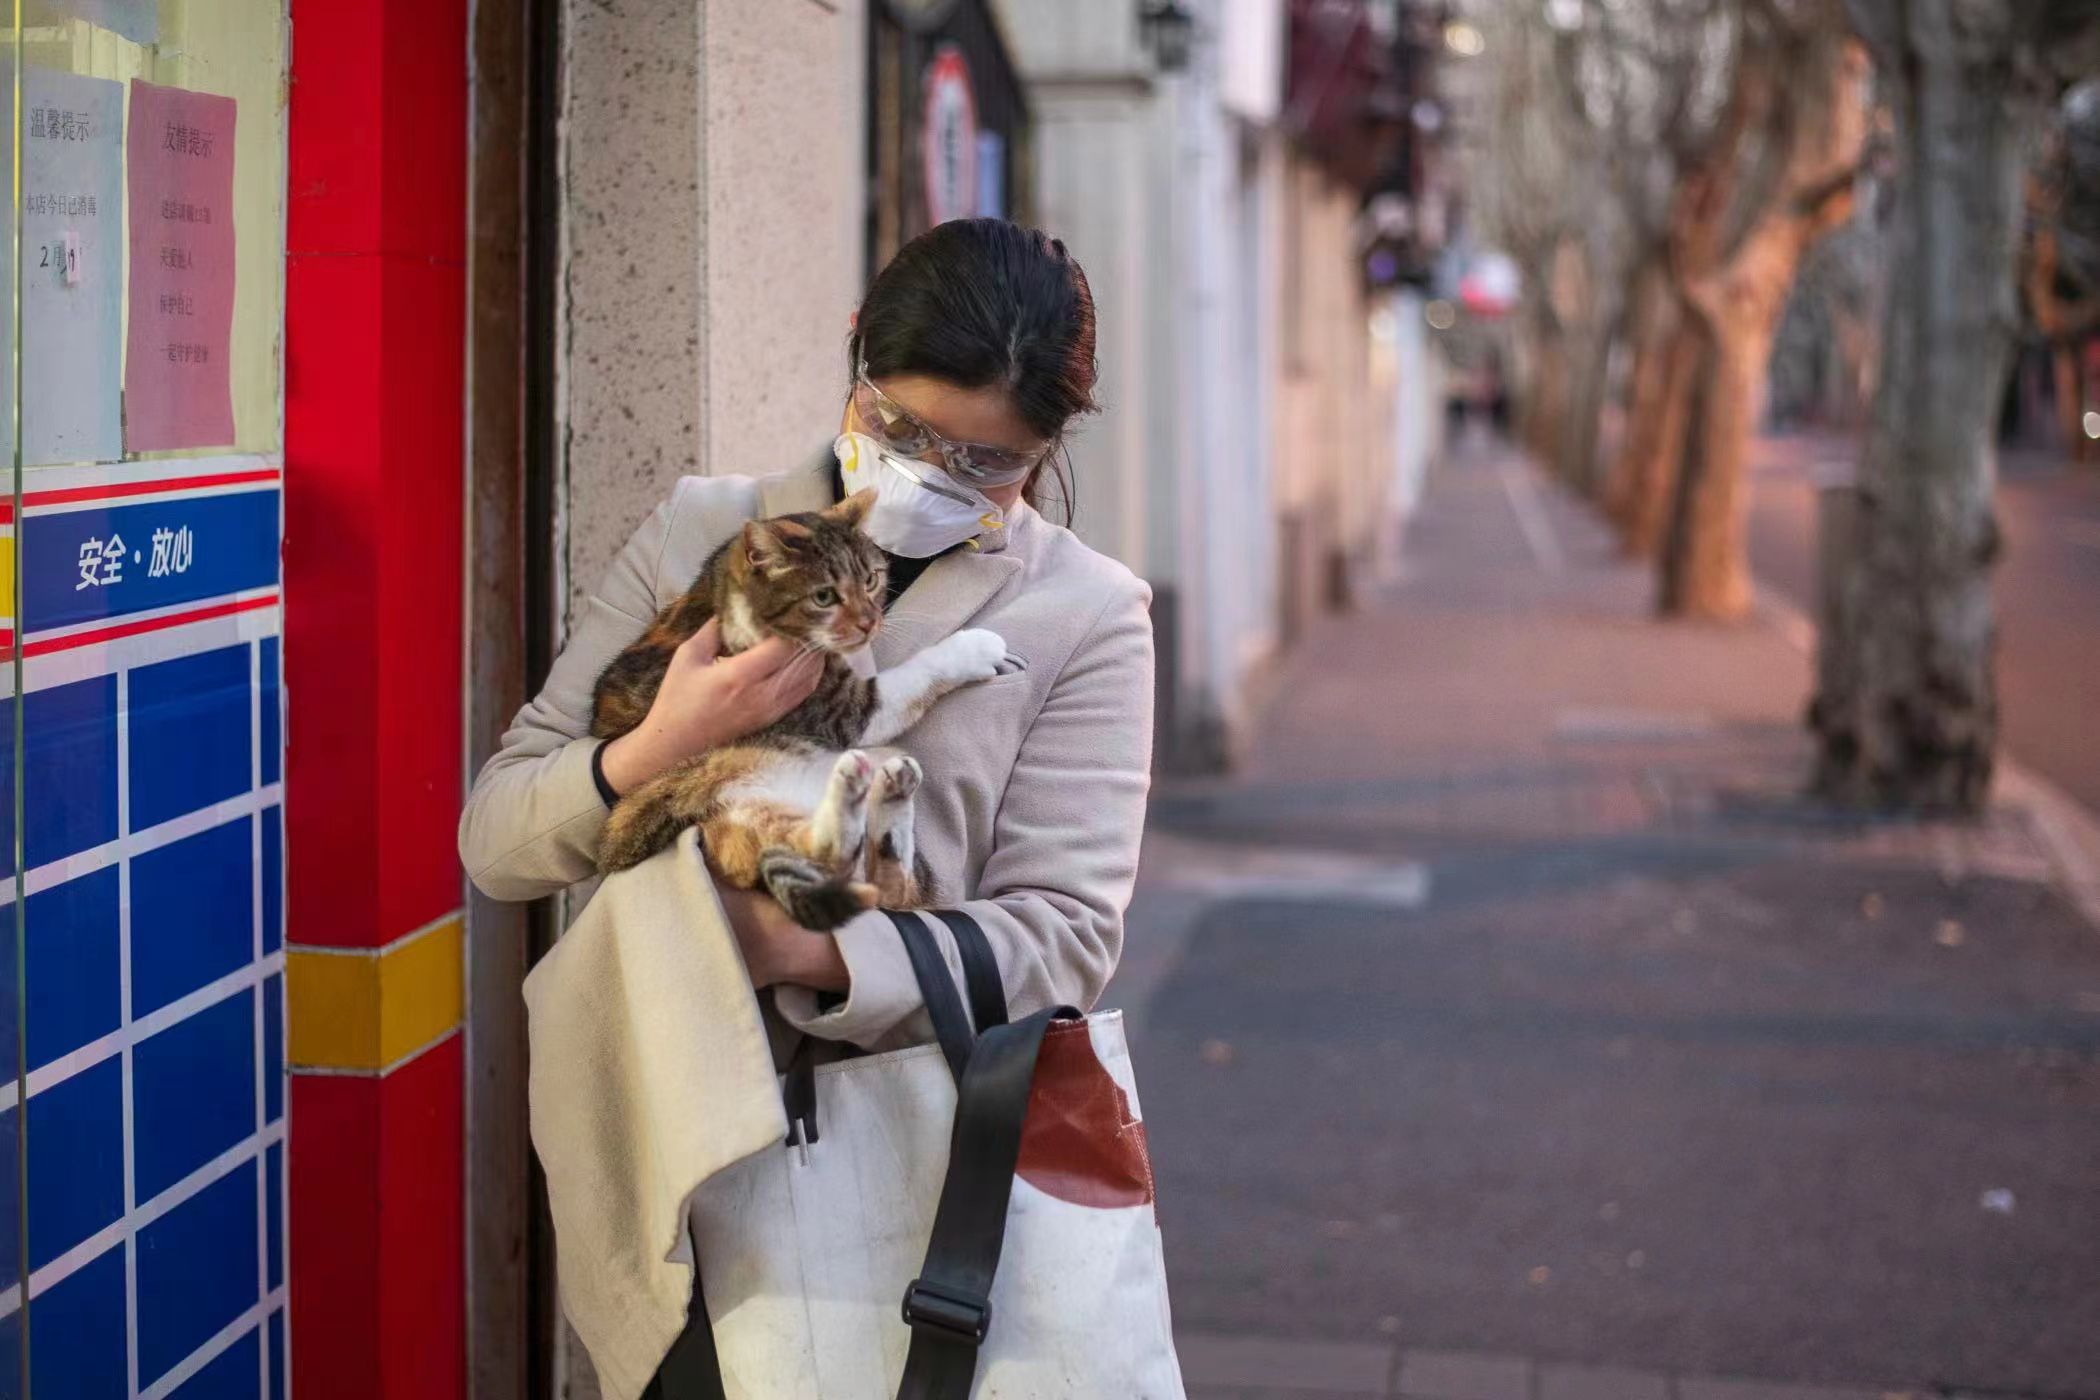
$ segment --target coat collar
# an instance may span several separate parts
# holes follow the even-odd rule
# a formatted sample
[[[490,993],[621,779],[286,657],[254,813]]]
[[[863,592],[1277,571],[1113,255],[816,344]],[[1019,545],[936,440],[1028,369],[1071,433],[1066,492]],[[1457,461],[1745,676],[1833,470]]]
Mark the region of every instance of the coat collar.
[[[1012,513],[1007,548],[996,552],[958,550],[936,559],[895,602],[872,649],[879,669],[891,668],[932,643],[951,635],[976,615],[1007,582],[1022,572],[1022,559],[1036,524],[1032,510],[1023,504]],[[823,509],[835,502],[831,465],[833,460],[828,447],[800,468],[760,480],[760,518]]]

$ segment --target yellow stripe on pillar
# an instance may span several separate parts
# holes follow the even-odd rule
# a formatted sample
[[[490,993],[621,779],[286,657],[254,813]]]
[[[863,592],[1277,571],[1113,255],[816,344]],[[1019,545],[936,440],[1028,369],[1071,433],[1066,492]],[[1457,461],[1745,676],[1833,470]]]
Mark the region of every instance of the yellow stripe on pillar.
[[[292,1069],[380,1073],[447,1035],[463,1018],[463,911],[457,911],[381,949],[345,950],[291,946],[287,955],[289,1050]]]

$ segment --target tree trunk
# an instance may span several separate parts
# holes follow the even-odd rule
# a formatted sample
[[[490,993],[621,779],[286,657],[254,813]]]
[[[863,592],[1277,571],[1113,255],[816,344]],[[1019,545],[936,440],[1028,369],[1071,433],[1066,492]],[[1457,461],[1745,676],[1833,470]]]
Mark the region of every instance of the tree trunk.
[[[1637,454],[1652,450],[1653,425],[1659,414],[1663,383],[1663,368],[1676,326],[1676,310],[1665,260],[1659,254],[1643,259],[1631,277],[1625,333],[1631,344],[1632,360],[1629,370],[1623,437],[1599,494],[1608,518],[1623,530],[1629,511]]]
[[[1680,304],[1651,370],[1652,401],[1644,406],[1636,397],[1635,410],[1643,419],[1632,428],[1621,472],[1625,483],[1622,513],[1622,549],[1628,557],[1651,558],[1657,554],[1670,518],[1695,386],[1700,380],[1707,336]]]
[[[1723,621],[1744,617],[1754,600],[1747,554],[1747,465],[1751,441],[1756,435],[1774,336],[1804,250],[1819,228],[1803,214],[1791,213],[1761,223],[1740,248],[1716,286],[1698,290],[1693,318],[1706,329],[1707,353],[1682,445],[1683,455],[1663,554],[1659,606],[1664,615]]]
[[[1611,356],[1624,326],[1617,312],[1606,312],[1580,338],[1572,370],[1567,422],[1561,439],[1558,466],[1561,475],[1575,490],[1592,499],[1601,498],[1605,486],[1599,462],[1602,417],[1609,384]]]
[[[2085,431],[2080,350],[2073,346],[2059,346],[2051,354],[2059,433],[2064,454],[2076,462],[2091,457],[2091,439]]]
[[[1843,629],[1821,671],[1810,722],[1819,739],[1818,787],[1828,795],[1860,804],[1973,814],[1987,801],[1998,725],[1990,571],[2001,543],[1993,510],[1995,426],[2015,320],[2012,268],[2018,222],[2023,122],[2033,110],[2016,84],[2014,19],[1958,0],[1912,0],[1883,34],[1883,71],[1895,110],[1899,157],[1880,381],[1860,467],[1853,564],[1838,594],[1852,600],[1825,623]]]
[[[1535,329],[1532,340],[1532,370],[1519,430],[1521,443],[1539,462],[1553,462],[1559,437],[1567,418],[1568,372],[1565,331],[1542,321]]]

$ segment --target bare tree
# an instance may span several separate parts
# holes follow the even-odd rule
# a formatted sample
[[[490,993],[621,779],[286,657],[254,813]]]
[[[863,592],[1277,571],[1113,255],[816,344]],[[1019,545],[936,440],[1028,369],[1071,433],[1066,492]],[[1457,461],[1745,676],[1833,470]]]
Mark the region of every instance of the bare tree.
[[[1859,465],[1856,501],[1824,548],[1838,575],[1827,581],[1818,689],[1809,718],[1819,740],[1818,787],[1851,803],[1972,814],[1987,801],[1998,731],[1991,568],[2002,548],[1994,511],[1994,429],[2016,322],[2013,272],[2026,159],[2052,86],[2048,61],[2079,53],[2099,19],[2090,0],[1848,0],[1849,11],[1880,67],[1894,115],[1896,168],[1890,234],[1891,256],[1877,394]]]
[[[1747,559],[1745,478],[1749,447],[1757,427],[1774,334],[1802,257],[1810,245],[1848,215],[1867,129],[1867,60],[1822,5],[1746,0],[1738,41],[1730,110],[1711,158],[1687,185],[1672,243],[1672,262],[1694,360],[1670,520],[1662,557],[1660,609],[1669,614],[1730,620],[1747,612],[1753,598]]]
[[[2020,279],[2029,315],[2051,352],[2060,444],[2076,459],[2094,457],[2093,439],[2084,429],[2082,343],[2100,330],[2100,80],[2076,84],[2064,97],[2028,184],[2027,225]]]
[[[1507,0],[1483,14],[1493,65],[1488,96],[1493,142],[1481,150],[1471,189],[1481,229],[1515,261],[1525,280],[1516,341],[1522,390],[1518,435],[1535,455],[1551,462],[1569,412],[1570,382],[1568,245],[1583,225],[1600,153],[1595,131],[1569,117],[1574,110],[1565,88],[1565,74],[1536,0]]]

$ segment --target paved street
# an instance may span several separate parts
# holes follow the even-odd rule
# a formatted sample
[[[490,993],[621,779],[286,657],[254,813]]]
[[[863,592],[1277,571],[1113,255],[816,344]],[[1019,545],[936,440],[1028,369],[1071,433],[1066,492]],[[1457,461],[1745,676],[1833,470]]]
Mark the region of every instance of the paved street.
[[[2058,854],[2018,806],[1972,829],[1846,823],[1797,800],[1806,659],[1773,628],[1657,627],[1642,572],[1617,564],[1605,533],[1513,460],[1475,450],[1445,468],[1411,537],[1407,578],[1372,608],[1329,625],[1296,653],[1250,765],[1229,781],[1162,790],[1124,967],[1108,999],[1129,1005],[1194,1396],[1399,1395],[1446,1400],[1754,1400],[1917,1392],[2100,1398],[2100,937],[2052,885]]]
[[[2069,468],[2052,457],[2010,455],[2003,462],[1999,503],[2007,550],[1996,579],[2002,642],[2000,680],[2005,739],[2009,752],[2090,807],[2100,808],[2100,741],[2093,718],[2100,707],[2100,470]],[[1761,442],[1755,458],[1750,552],[1756,575],[1788,601],[1810,613],[1814,612],[1815,482],[1830,464],[1848,461],[1855,447],[1848,438],[1794,437]]]

